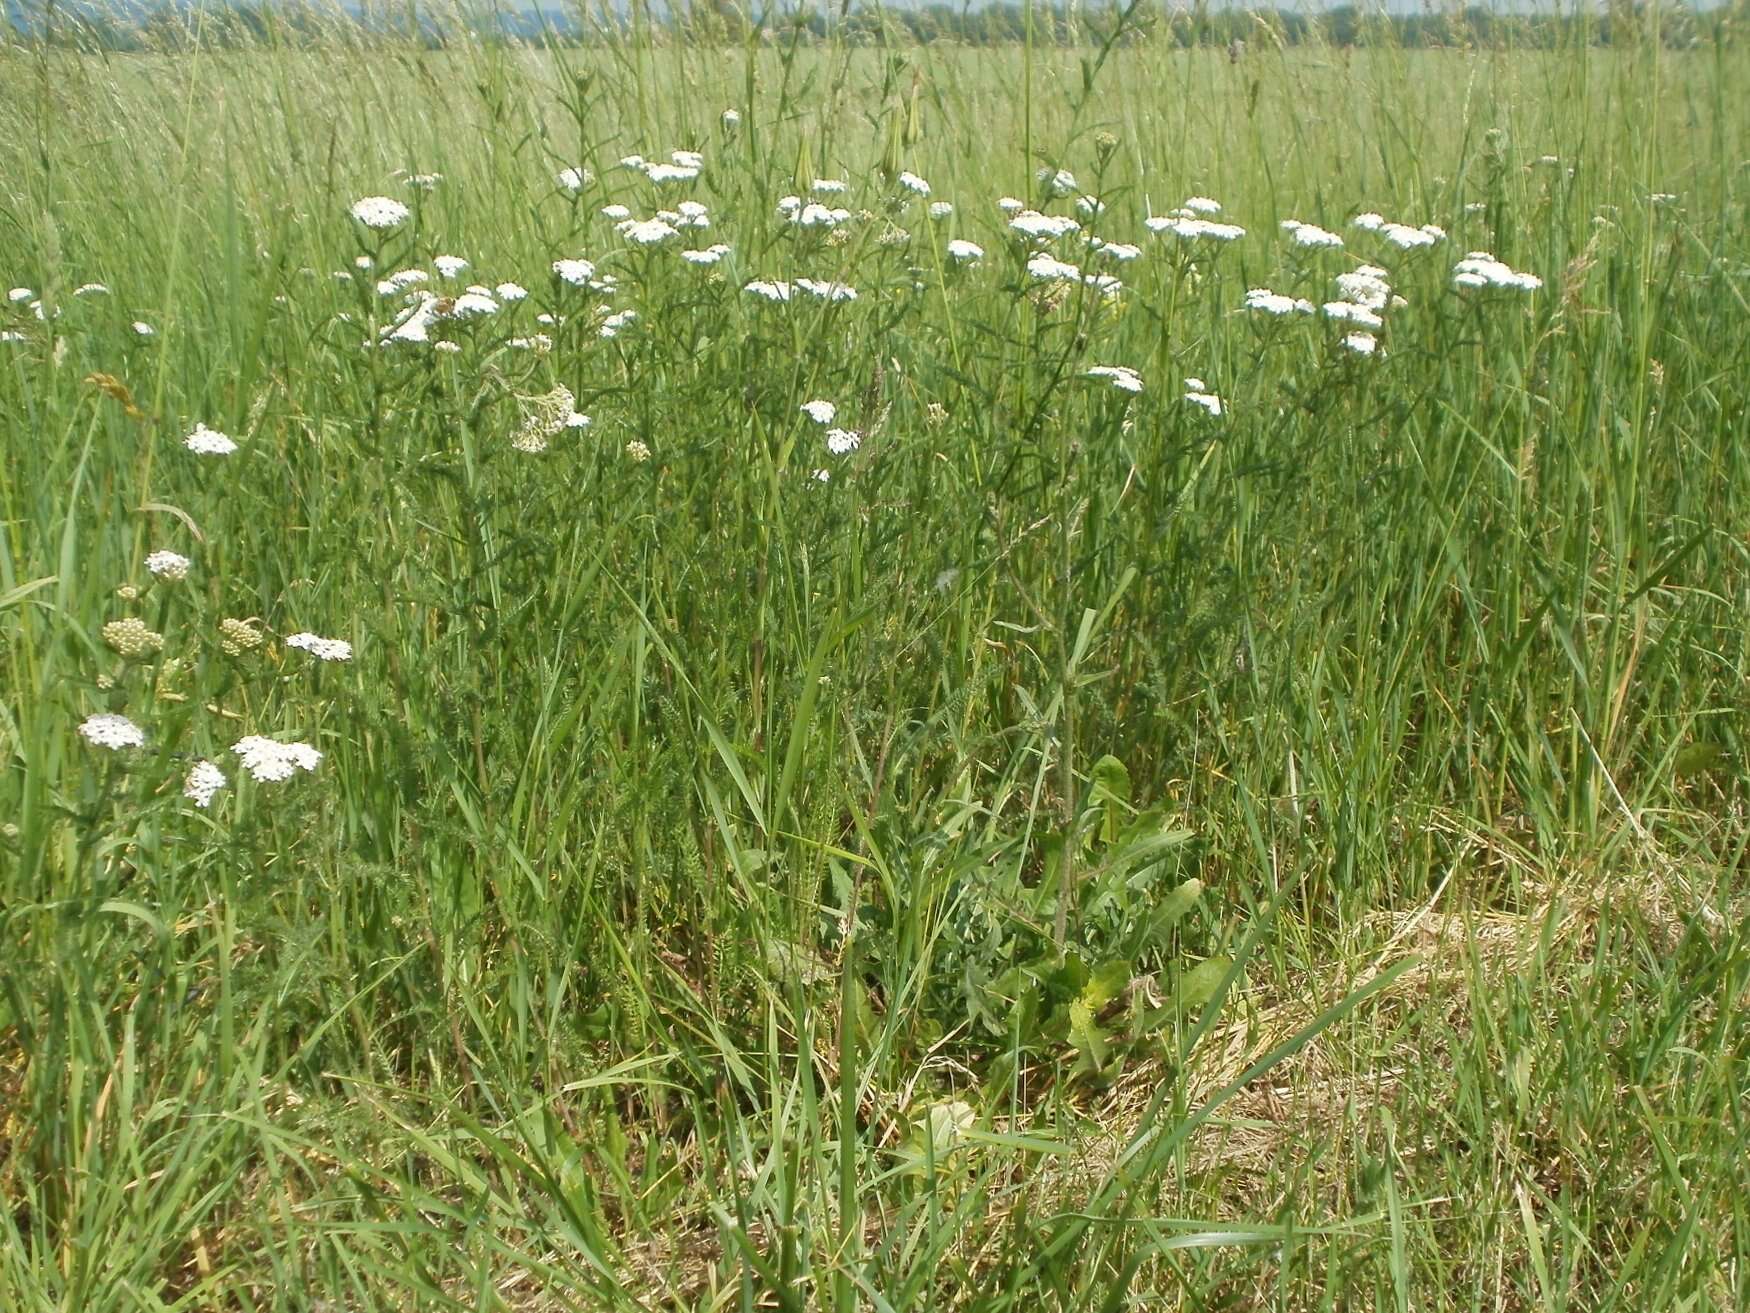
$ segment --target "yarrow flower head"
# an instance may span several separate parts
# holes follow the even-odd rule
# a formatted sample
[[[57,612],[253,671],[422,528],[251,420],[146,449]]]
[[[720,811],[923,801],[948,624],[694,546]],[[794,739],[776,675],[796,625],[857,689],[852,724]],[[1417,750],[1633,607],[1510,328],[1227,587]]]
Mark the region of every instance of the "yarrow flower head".
[[[1187,208],[1166,216],[1152,216],[1144,220],[1144,226],[1156,234],[1170,233],[1185,241],[1191,241],[1203,239],[1228,242],[1244,237],[1246,231],[1242,226],[1199,218]]]
[[[1431,245],[1445,238],[1445,231],[1432,223],[1417,227],[1385,220],[1381,214],[1368,212],[1357,216],[1351,221],[1352,225],[1365,231],[1374,232],[1402,249],[1413,249]]]
[[[411,212],[405,204],[392,198],[380,196],[369,196],[356,201],[351,208],[353,218],[368,228],[381,231],[391,229],[398,226],[409,218]]]
[[[835,455],[845,455],[857,450],[861,441],[861,435],[858,431],[832,427],[826,434],[826,441],[829,451]]]
[[[1144,389],[1143,380],[1136,370],[1126,366],[1116,366],[1096,365],[1084,371],[1087,377],[1109,379],[1115,388],[1132,393],[1141,393]]]
[[[1065,169],[1054,169],[1048,166],[1037,171],[1036,178],[1052,196],[1060,196],[1067,195],[1079,189],[1074,174]]]
[[[553,262],[551,267],[554,274],[564,282],[573,286],[586,286],[595,277],[596,267],[591,261],[584,259],[561,259]]]
[[[453,298],[446,311],[442,312],[447,318],[464,319],[488,315],[498,312],[498,304],[492,297],[484,292],[471,289],[458,297]]]
[[[1142,253],[1141,248],[1133,244],[1106,241],[1098,238],[1091,238],[1089,243],[1091,248],[1111,259],[1126,262],[1138,259]]]
[[[1343,240],[1340,235],[1311,224],[1294,219],[1288,219],[1281,222],[1282,229],[1288,232],[1295,244],[1311,248],[1337,248],[1343,246]]]
[[[1078,230],[1081,224],[1067,216],[1049,216],[1033,210],[1025,210],[1013,217],[1009,223],[1010,229],[1036,240],[1060,238]]]
[[[93,745],[116,751],[132,747],[144,746],[145,737],[142,729],[125,716],[115,713],[99,713],[90,717],[79,726],[79,733]]]
[[[139,618],[128,617],[109,622],[102,627],[101,634],[106,645],[127,660],[144,660],[159,652],[163,646],[163,636],[152,630]]]
[[[1542,287],[1542,280],[1536,275],[1518,272],[1486,252],[1471,252],[1454,266],[1453,284],[1462,287],[1495,287],[1526,291],[1534,291]]]
[[[1382,327],[1383,321],[1376,311],[1366,306],[1354,302],[1338,300],[1324,303],[1322,308],[1326,317],[1356,324],[1364,328],[1376,329]]]
[[[376,292],[382,296],[389,296],[406,289],[429,281],[429,275],[422,269],[410,269],[400,271],[377,281]]]
[[[808,278],[800,278],[795,281],[795,286],[822,300],[834,303],[844,301],[856,300],[858,294],[855,288],[841,282],[819,280]]]
[[[627,309],[608,315],[598,327],[598,336],[605,339],[615,338],[620,332],[638,319],[636,310]]]
[[[264,640],[264,635],[253,621],[227,618],[219,623],[222,651],[229,656],[236,657],[259,647]]]
[[[1050,281],[1077,281],[1081,276],[1081,271],[1076,265],[1061,261],[1043,252],[1038,252],[1029,258],[1026,268],[1029,275],[1035,279]]]
[[[185,778],[183,796],[193,801],[198,808],[208,808],[218,791],[226,787],[227,781],[221,769],[210,761],[202,759],[192,767]]]
[[[659,162],[650,162],[643,170],[651,181],[660,184],[695,180],[701,172],[701,164],[685,163],[666,164]],[[690,152],[677,152],[673,153],[677,160],[684,155],[694,158],[700,158]]]
[[[1204,409],[1213,417],[1219,418],[1223,413],[1224,407],[1221,398],[1209,390],[1204,381],[1198,378],[1187,377],[1184,381],[1186,389],[1183,399]]]
[[[353,659],[353,646],[345,640],[324,638],[309,632],[300,632],[288,636],[284,641],[286,647],[305,651],[325,662],[344,662]]]
[[[732,107],[724,110],[721,116],[721,121],[725,129],[733,129],[739,126],[742,120],[742,116],[739,110]]]
[[[617,229],[627,240],[639,245],[654,245],[678,235],[678,229],[659,217],[640,221],[628,220],[621,222]]]
[[[799,409],[815,422],[822,425],[830,424],[836,416],[837,412],[835,404],[826,400],[812,400],[801,404]]]
[[[208,428],[203,422],[197,422],[195,429],[185,437],[183,444],[186,449],[196,454],[224,456],[234,453],[238,448],[236,443],[224,433]]]
[[[932,202],[928,210],[929,218],[939,221],[951,217],[954,211],[952,203],[944,201]]]
[[[907,171],[899,174],[896,181],[900,187],[922,197],[928,197],[931,192],[930,183],[914,173]]]
[[[983,247],[964,239],[951,239],[946,246],[946,251],[951,258],[962,263],[974,263],[982,259],[984,255]]]
[[[1295,313],[1311,314],[1314,310],[1312,303],[1302,298],[1295,298],[1274,292],[1265,288],[1254,288],[1247,291],[1244,301],[1244,308],[1279,316]]]
[[[1389,304],[1391,297],[1386,271],[1372,265],[1364,265],[1355,270],[1337,275],[1334,280],[1344,299],[1374,311],[1382,310]]]
[[[299,770],[313,772],[321,762],[323,754],[309,744],[300,741],[280,742],[263,736],[249,735],[238,741],[232,749],[240,758],[242,767],[258,782],[279,782],[290,778]]]
[[[150,553],[145,560],[145,568],[154,576],[170,582],[179,582],[187,578],[192,563],[189,558],[170,550],[160,550]]]
[[[731,252],[731,247],[726,244],[719,243],[702,249],[683,250],[680,255],[685,262],[697,265],[714,265]]]
[[[568,427],[584,427],[590,422],[575,410],[575,398],[568,388],[559,384],[548,393],[531,399],[524,423],[512,439],[512,447],[524,453],[537,454],[545,450],[551,439]]]
[[[453,278],[469,267],[469,261],[464,258],[451,255],[440,255],[435,257],[433,262],[440,275],[446,279]]]
[[[587,186],[593,180],[593,176],[587,168],[574,166],[561,169],[555,177],[559,186],[569,193],[575,194]]]

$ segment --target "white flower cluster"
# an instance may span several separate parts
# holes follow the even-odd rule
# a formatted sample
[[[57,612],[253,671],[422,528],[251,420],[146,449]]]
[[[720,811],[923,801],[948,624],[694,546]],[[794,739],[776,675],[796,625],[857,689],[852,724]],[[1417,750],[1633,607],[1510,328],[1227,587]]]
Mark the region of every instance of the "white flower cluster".
[[[381,231],[395,228],[408,219],[411,212],[405,204],[392,198],[380,196],[369,196],[356,201],[351,208],[351,213],[355,220],[368,228]]]
[[[560,259],[553,262],[551,266],[552,272],[564,282],[574,286],[587,286],[596,275],[596,266],[588,259]]]
[[[1045,281],[1079,281],[1082,271],[1074,264],[1062,261],[1044,252],[1037,252],[1029,258],[1026,268],[1028,275],[1035,279]]]
[[[1144,226],[1155,234],[1171,234],[1183,241],[1206,240],[1224,242],[1231,242],[1244,236],[1246,231],[1242,226],[1202,218],[1203,214],[1220,212],[1220,204],[1205,197],[1192,197],[1181,208],[1163,216],[1152,216],[1144,219]]]
[[[1090,249],[1108,258],[1123,262],[1129,262],[1140,258],[1143,249],[1133,244],[1108,241],[1095,236],[1089,236],[1088,243]]]
[[[1280,227],[1287,232],[1296,245],[1311,248],[1341,248],[1344,244],[1341,236],[1312,224],[1291,218],[1282,221]]]
[[[1456,286],[1475,288],[1493,287],[1525,291],[1535,291],[1542,287],[1542,279],[1533,274],[1516,271],[1487,252],[1471,252],[1454,266],[1453,282]]]
[[[1427,224],[1417,227],[1385,220],[1380,214],[1369,212],[1358,216],[1352,220],[1352,225],[1367,231],[1374,232],[1401,249],[1414,249],[1432,245],[1446,238],[1446,232],[1436,225]]]
[[[1085,370],[1085,376],[1089,377],[1109,379],[1114,388],[1136,394],[1141,393],[1144,389],[1143,380],[1137,371],[1127,366],[1118,366],[1096,365]]]
[[[1224,405],[1221,398],[1209,390],[1207,384],[1200,378],[1188,377],[1183,381],[1186,389],[1183,395],[1185,400],[1204,409],[1213,417],[1219,418],[1224,412]]]
[[[198,808],[208,808],[218,791],[226,787],[227,781],[221,769],[210,761],[202,759],[192,767],[185,778],[183,796],[193,801]]]
[[[171,582],[179,582],[186,579],[192,564],[189,558],[170,550],[160,550],[150,553],[145,559],[145,567],[153,576]]]
[[[552,438],[566,429],[587,427],[591,422],[588,416],[575,411],[575,398],[568,388],[558,385],[548,393],[531,400],[524,423],[512,439],[513,449],[529,454],[537,454],[546,450]]]
[[[1034,210],[1023,210],[1010,219],[1008,228],[1033,240],[1053,240],[1061,238],[1079,230],[1081,225],[1072,217],[1047,215]]]
[[[1062,197],[1080,190],[1074,174],[1066,169],[1054,169],[1048,166],[1040,169],[1035,176],[1050,195]]]
[[[628,309],[607,315],[598,327],[598,336],[605,339],[614,338],[624,329],[637,320],[638,316],[636,311]]]
[[[818,280],[810,278],[797,278],[794,283],[795,287],[807,292],[819,299],[830,302],[852,301],[857,299],[858,293],[854,288],[842,282]]]
[[[353,646],[344,640],[324,638],[309,632],[300,632],[288,636],[284,641],[286,647],[305,651],[324,662],[344,662],[353,659]]]
[[[660,217],[643,220],[626,219],[617,226],[617,230],[627,240],[637,245],[654,245],[679,235],[679,230]]]
[[[704,162],[702,154],[696,151],[676,149],[670,152],[670,162],[646,160],[643,156],[635,154],[623,157],[620,162],[622,167],[642,173],[651,181],[658,184],[685,182],[697,179],[702,171]]]
[[[778,201],[777,208],[781,216],[791,223],[801,227],[822,227],[830,229],[850,222],[854,217],[850,211],[841,207],[830,207],[818,202],[804,202],[800,196],[788,195]],[[821,186],[817,182],[816,190]]]
[[[195,429],[184,438],[183,444],[186,449],[196,454],[224,456],[234,453],[239,447],[227,434],[208,428],[203,422],[197,422]]]
[[[242,768],[257,782],[279,782],[290,778],[299,770],[313,772],[321,762],[323,754],[309,744],[300,741],[282,742],[257,735],[249,735],[238,741],[231,750],[239,756]]]
[[[1276,293],[1266,288],[1251,288],[1245,295],[1243,308],[1280,316],[1296,313],[1312,314],[1315,308],[1310,301]]]
[[[126,716],[114,713],[101,713],[90,716],[79,727],[79,733],[92,744],[115,751],[144,745],[145,739],[143,730]]]

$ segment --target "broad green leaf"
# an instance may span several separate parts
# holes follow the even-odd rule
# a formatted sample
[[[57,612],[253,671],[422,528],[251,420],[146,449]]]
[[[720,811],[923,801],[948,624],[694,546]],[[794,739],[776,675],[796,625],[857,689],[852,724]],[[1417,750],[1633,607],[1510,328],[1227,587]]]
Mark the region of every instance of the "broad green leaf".
[[[1718,770],[1728,765],[1727,751],[1722,744],[1710,741],[1700,741],[1685,748],[1678,753],[1673,764],[1673,776],[1680,779]]]
[[[1176,993],[1177,1001],[1182,1011],[1191,1012],[1202,1008],[1213,998],[1232,963],[1230,957],[1217,956],[1208,959],[1179,977]]]

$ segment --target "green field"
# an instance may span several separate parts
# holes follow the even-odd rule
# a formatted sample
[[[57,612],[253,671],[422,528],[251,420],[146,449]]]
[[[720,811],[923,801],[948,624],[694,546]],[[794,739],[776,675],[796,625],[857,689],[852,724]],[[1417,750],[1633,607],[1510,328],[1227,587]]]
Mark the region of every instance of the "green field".
[[[0,1310],[1021,1310],[1712,1310],[1750,1306],[1750,961],[1745,701],[1750,655],[1750,101],[1740,40],[1535,49],[1278,48],[1263,24],[1241,58],[1150,37],[1056,48],[676,43],[660,32],[546,50],[458,39],[442,49],[335,26],[322,43],[211,44],[198,16],[177,51],[113,53],[0,44],[0,537]]]

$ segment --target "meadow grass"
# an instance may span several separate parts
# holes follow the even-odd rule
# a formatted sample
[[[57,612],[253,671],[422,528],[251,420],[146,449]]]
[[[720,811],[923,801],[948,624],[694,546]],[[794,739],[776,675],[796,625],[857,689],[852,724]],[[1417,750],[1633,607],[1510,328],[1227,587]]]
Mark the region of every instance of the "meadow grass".
[[[849,48],[777,31],[740,47],[626,39],[541,50],[459,39],[437,49],[335,26],[320,44],[212,45],[197,14],[181,50],[132,55],[0,48],[0,281],[0,436],[0,1309],[687,1309],[1705,1309],[1748,1305],[1743,725],[1750,575],[1748,95],[1730,49],[1275,49],[1263,27],[1244,59],[1150,40],[1067,49]],[[1253,287],[1321,303],[1361,263],[1383,265],[1394,297],[1368,356],[1324,315],[1242,310]],[[1122,292],[1035,277],[996,200],[1006,193],[1142,253],[1121,261],[1074,235],[1038,249],[1123,281]],[[1243,239],[1189,244],[1143,227],[1196,194],[1218,198]],[[249,734],[310,743],[322,760],[289,780],[252,780],[232,746]],[[646,216],[690,198],[712,222],[640,247],[601,208]],[[801,228],[778,207],[820,177],[847,180],[842,227]],[[1455,286],[1454,264],[1477,249],[1542,280],[1537,291]],[[763,300],[743,284],[807,276],[856,288],[855,301]],[[475,319],[418,298],[478,283],[529,289]],[[702,152],[699,179],[660,187],[620,158]],[[1407,251],[1350,222],[1369,210],[1446,237]],[[128,716],[145,743],[111,751],[79,728],[102,711]],[[399,197],[409,218],[376,232],[347,213],[366,195]],[[799,406],[817,398],[859,442],[840,454]],[[204,808],[182,786],[203,758],[228,778]],[[382,341],[411,308],[446,345]],[[571,257],[618,281],[592,292],[553,275]],[[1296,245],[1288,217],[1341,233],[1343,250]],[[302,631],[352,644],[332,663],[283,640]],[[197,422],[236,440],[229,457],[186,448]],[[166,549],[192,561],[175,583],[145,565]],[[378,293],[397,269],[427,270],[426,284]],[[1133,368],[1140,394],[1085,371]]]

